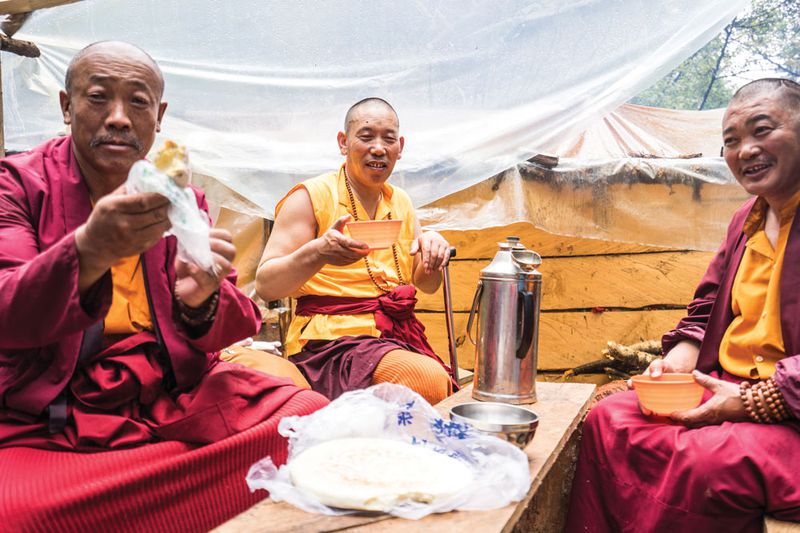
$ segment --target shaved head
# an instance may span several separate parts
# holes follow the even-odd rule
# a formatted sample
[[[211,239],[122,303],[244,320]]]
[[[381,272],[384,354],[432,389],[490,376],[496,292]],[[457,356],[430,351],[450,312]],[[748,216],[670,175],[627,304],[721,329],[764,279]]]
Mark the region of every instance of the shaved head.
[[[164,84],[163,74],[157,64],[150,55],[140,48],[133,44],[122,41],[100,41],[91,44],[82,49],[72,58],[67,69],[65,77],[65,89],[68,94],[72,88],[74,74],[77,68],[86,57],[96,53],[120,57],[140,62],[148,65],[156,74],[160,85],[156,88],[159,97],[163,96]]]
[[[748,83],[739,88],[733,96],[729,105],[742,101],[769,96],[778,95],[794,116],[800,114],[800,84],[791,80],[782,78],[762,78]]]
[[[399,128],[399,119],[395,110],[386,100],[376,97],[369,97],[359,101],[350,107],[345,116],[344,130],[347,134],[352,123],[360,112],[372,109],[377,109],[381,111],[388,110],[396,117]]]
[[[723,118],[723,155],[733,175],[749,194],[763,197],[777,214],[800,189],[800,85],[790,80],[775,78],[765,78],[748,83],[739,89],[732,98]]]
[[[345,170],[350,181],[357,190],[371,190],[379,193],[380,189],[391,174],[396,162],[400,159],[405,139],[399,134],[399,120],[393,107],[386,101],[380,98],[372,97],[359,101],[350,108],[346,114],[344,131],[337,132],[337,140],[341,154],[346,157]]]
[[[114,41],[105,41],[90,45],[80,51],[70,63],[65,79],[65,90],[59,92],[59,98],[63,119],[70,129],[73,151],[87,183],[106,194],[124,182],[132,165],[146,156],[154,141],[167,106],[163,101],[164,79],[159,67],[147,53],[132,44]]]

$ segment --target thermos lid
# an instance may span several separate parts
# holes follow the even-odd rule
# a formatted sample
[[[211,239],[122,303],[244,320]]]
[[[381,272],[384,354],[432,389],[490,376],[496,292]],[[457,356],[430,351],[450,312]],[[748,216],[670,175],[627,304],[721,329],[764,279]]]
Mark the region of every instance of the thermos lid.
[[[512,248],[511,254],[514,262],[523,270],[527,272],[535,270],[542,262],[541,256],[532,250]]]
[[[541,278],[541,274],[534,269],[541,264],[541,257],[535,252],[526,249],[520,242],[518,237],[512,236],[506,238],[506,242],[498,242],[499,249],[491,263],[481,270],[480,277],[484,279],[517,280],[522,279]]]
[[[506,239],[507,243],[511,245],[511,249],[514,250],[524,250],[526,249],[524,245],[520,243],[520,238],[515,236],[507,236]]]

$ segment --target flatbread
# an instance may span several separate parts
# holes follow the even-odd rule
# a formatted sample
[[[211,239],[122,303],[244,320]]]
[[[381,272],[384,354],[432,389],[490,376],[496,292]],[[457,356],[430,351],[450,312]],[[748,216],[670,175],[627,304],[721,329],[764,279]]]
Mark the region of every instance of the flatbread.
[[[471,469],[463,462],[423,447],[396,440],[372,438],[344,438],[331,440],[307,449],[290,463],[290,476],[294,486],[314,496],[323,504],[339,508],[374,511],[386,511],[399,504],[410,501],[425,503],[433,503],[453,495],[470,483],[473,477]]]
[[[156,167],[162,172],[171,178],[178,186],[183,188],[188,185],[191,177],[187,151],[185,146],[176,143],[170,140],[166,140],[164,144],[159,150],[156,155],[153,162]]]

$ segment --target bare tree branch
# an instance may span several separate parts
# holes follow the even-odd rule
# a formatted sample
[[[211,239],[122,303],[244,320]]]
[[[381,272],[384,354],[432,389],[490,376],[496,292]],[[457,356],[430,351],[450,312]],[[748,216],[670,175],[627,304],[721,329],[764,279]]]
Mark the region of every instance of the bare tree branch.
[[[698,109],[703,110],[705,106],[712,88],[716,80],[731,37],[732,32],[737,19],[735,18],[724,28],[725,37],[714,67],[711,72],[711,77],[708,85],[707,86]]]
[[[777,70],[787,74],[796,78],[800,78],[800,71],[793,70],[783,64],[779,63],[763,52],[759,50],[753,50],[758,55],[765,61],[775,67]]]

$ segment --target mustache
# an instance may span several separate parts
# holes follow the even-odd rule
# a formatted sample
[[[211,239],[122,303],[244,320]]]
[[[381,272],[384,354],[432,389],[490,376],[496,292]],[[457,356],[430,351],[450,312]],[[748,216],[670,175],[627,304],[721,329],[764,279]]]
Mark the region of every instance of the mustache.
[[[139,151],[143,150],[143,144],[139,140],[132,136],[124,135],[102,135],[91,140],[90,147],[95,148],[104,144],[124,144],[132,147]]]

